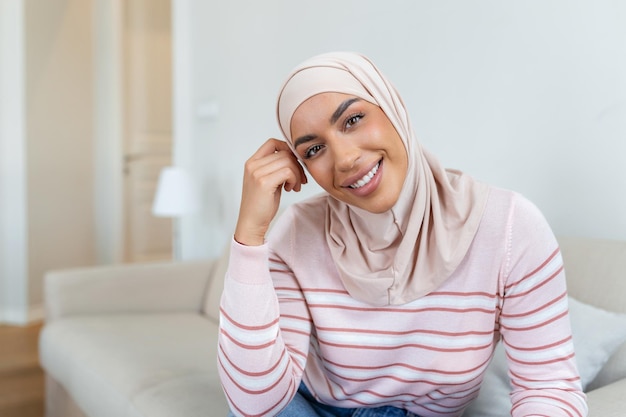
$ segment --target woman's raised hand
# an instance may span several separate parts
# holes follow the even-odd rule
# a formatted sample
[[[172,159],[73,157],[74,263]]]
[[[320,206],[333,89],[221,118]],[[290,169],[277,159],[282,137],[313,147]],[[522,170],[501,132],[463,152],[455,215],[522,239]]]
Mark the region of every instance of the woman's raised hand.
[[[245,165],[242,195],[239,215],[234,237],[237,242],[246,245],[260,245],[264,243],[265,235],[279,207],[281,194],[283,188],[287,191],[300,191],[301,185],[307,183],[307,178],[302,167],[293,154],[286,142],[276,139],[269,139],[248,159]]]

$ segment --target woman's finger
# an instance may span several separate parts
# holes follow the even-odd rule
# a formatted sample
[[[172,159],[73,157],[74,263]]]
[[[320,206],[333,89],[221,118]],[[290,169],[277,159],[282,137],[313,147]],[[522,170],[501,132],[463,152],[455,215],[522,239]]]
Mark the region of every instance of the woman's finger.
[[[301,184],[309,182],[302,166],[298,161],[287,144],[285,142],[274,139],[270,139],[262,146],[255,153],[247,162],[246,171],[253,172],[261,168],[264,175],[269,170],[279,169],[288,166],[293,169],[296,178],[285,178],[285,182],[280,183],[285,185],[285,190],[289,191],[293,190],[297,191],[301,191]]]

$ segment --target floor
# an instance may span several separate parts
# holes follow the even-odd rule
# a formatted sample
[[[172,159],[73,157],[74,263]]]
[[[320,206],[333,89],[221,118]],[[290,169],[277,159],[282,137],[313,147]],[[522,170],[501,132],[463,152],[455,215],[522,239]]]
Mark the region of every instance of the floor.
[[[44,375],[38,360],[38,340],[41,324],[34,324],[23,327],[0,325],[0,417],[44,417]]]

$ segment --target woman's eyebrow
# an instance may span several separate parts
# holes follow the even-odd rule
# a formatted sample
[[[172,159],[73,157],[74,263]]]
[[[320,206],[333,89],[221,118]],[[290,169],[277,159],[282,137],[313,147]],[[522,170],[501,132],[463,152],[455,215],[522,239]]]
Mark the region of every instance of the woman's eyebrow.
[[[302,144],[313,140],[318,136],[314,135],[305,135],[301,137],[300,137],[294,141],[294,148],[296,148]]]
[[[356,98],[351,98],[346,100],[340,104],[332,115],[330,119],[330,123],[331,125],[337,122],[337,121],[350,105],[357,101],[359,101],[362,99],[354,97]]]

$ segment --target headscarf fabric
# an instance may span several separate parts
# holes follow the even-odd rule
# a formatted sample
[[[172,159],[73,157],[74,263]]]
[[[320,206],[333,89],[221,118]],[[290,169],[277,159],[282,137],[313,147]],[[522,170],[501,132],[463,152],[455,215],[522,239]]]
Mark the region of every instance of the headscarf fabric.
[[[408,158],[407,174],[397,202],[385,213],[371,213],[328,196],[328,207],[324,226],[327,243],[343,284],[350,295],[358,300],[375,306],[398,305],[413,301],[435,290],[455,271],[466,255],[480,223],[488,195],[487,186],[458,171],[445,169],[434,156],[424,150],[416,139],[409,120],[407,109],[395,88],[367,57],[349,52],[336,52],[316,56],[305,61],[292,71],[280,90],[277,106],[277,117],[282,132],[296,155],[291,136],[291,119],[298,107],[309,98],[321,93],[334,92],[356,96],[380,107],[397,131],[406,149]]]

